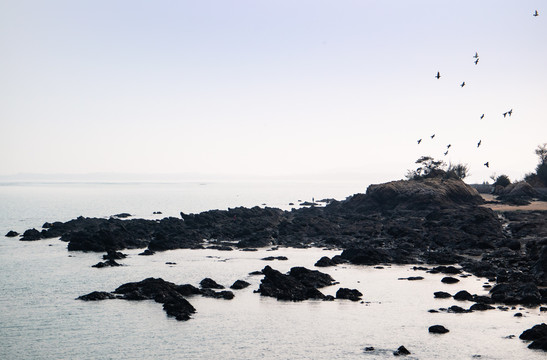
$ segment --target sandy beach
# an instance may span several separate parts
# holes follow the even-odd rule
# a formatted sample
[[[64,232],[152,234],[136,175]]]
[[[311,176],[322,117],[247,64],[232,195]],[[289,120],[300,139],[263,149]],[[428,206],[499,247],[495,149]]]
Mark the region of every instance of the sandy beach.
[[[512,211],[525,210],[529,211],[538,210],[547,210],[547,201],[533,201],[528,205],[519,206],[513,205],[490,203],[481,206],[487,207],[495,211]],[[494,201],[495,197],[489,194],[480,194],[486,201]]]

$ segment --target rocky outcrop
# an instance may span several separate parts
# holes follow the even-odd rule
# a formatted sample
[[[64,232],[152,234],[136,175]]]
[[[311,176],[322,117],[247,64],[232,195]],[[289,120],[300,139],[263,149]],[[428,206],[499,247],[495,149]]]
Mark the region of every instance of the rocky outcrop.
[[[528,183],[524,181],[511,184],[504,187],[500,186],[496,187],[494,191],[494,194],[498,195],[497,198],[501,202],[510,204],[519,205],[524,205],[529,204],[532,199],[540,197],[540,194]]]
[[[7,232],[9,233],[6,233],[5,237],[15,237],[19,235],[20,234],[15,231],[11,230],[9,231]]]
[[[536,325],[529,329],[524,331],[519,337],[521,340],[532,341],[532,343],[528,347],[531,349],[539,349],[547,352],[547,326],[544,322],[543,324]]]
[[[449,332],[450,331],[443,326],[441,325],[432,325],[434,326],[430,326],[428,330],[430,333],[439,334],[444,334]]]
[[[311,299],[323,299],[326,297],[317,289],[322,287],[332,285],[334,279],[328,275],[315,270],[311,270],[301,267],[292,268],[288,274],[283,274],[278,271],[273,269],[267,265],[262,271],[264,276],[257,292],[264,296],[276,297],[278,300],[301,301]]]
[[[360,301],[363,294],[359,291],[355,289],[344,288],[340,288],[336,293],[336,298],[339,299],[347,299],[353,301]]]
[[[210,278],[205,278],[200,282],[200,286],[204,289],[224,289],[224,286],[217,283],[217,282]]]
[[[243,280],[236,280],[230,287],[231,289],[238,290],[243,289],[249,286],[251,284]]]
[[[42,235],[41,232],[33,228],[34,229],[29,229],[24,232],[20,240],[23,241],[33,241],[42,239]]]

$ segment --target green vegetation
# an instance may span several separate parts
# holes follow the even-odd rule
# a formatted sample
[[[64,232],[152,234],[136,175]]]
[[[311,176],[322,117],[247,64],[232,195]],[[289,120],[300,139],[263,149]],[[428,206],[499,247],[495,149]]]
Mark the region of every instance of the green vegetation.
[[[432,157],[428,156],[423,156],[414,162],[420,166],[415,170],[408,170],[406,177],[408,179],[415,179],[413,180],[428,178],[444,178],[463,179],[469,175],[469,170],[467,165],[461,164],[455,164],[457,165],[450,164],[447,166],[445,162],[441,160],[436,160]]]

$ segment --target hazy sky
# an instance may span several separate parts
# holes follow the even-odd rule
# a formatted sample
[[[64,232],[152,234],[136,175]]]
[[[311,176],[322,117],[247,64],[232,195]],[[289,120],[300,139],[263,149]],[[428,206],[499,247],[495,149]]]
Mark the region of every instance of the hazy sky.
[[[547,3],[543,1],[455,1],[245,0],[141,1],[129,0],[55,1],[0,0],[0,176],[21,173],[213,173],[275,176],[284,175],[362,173],[401,179],[420,155],[432,155],[448,162],[469,164],[472,182],[487,180],[494,172],[518,179],[534,169],[537,159],[533,149],[547,141]],[[479,64],[474,65],[474,53],[479,53]],[[448,143],[452,145],[447,156],[443,155]],[[512,109],[512,117],[501,114]]]

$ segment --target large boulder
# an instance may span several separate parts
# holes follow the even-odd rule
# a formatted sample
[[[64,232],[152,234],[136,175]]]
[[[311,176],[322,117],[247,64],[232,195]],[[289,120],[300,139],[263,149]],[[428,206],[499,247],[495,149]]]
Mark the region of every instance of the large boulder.
[[[387,183],[369,186],[366,193],[369,201],[374,202],[376,206],[384,208],[393,208],[420,209],[436,207],[451,207],[457,204],[469,205],[473,204],[476,205],[483,204],[484,200],[476,190],[462,181],[457,179],[428,178],[430,179],[406,180],[393,181]]]
[[[304,268],[292,268],[289,274],[283,274],[278,271],[273,269],[267,265],[262,271],[264,277],[261,281],[258,291],[262,296],[267,296],[274,297],[280,300],[301,301],[309,299],[324,299],[325,297],[317,288],[333,284],[334,280],[327,274],[322,273]]]
[[[529,203],[532,199],[540,196],[538,192],[528,183],[522,180],[521,182],[510,184],[504,187],[496,187],[495,192],[498,196],[498,200],[500,200],[503,202],[518,205],[525,205]]]
[[[523,340],[532,341],[532,342],[529,346],[530,349],[539,349],[547,352],[547,326],[544,322],[543,324],[536,325],[529,329],[525,331],[518,337]]]

